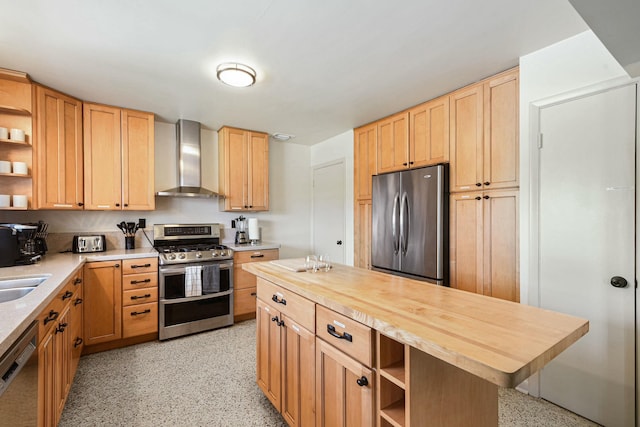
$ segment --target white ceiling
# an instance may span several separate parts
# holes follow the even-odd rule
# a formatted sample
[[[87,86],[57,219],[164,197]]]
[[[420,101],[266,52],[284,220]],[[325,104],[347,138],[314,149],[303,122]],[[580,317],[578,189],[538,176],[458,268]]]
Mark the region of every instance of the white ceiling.
[[[566,0],[375,0],[181,0],[0,0],[2,21],[0,28],[0,67],[28,72],[34,80],[88,101],[156,112],[159,120],[173,122],[180,118],[200,121],[204,126],[215,130],[224,125],[297,135],[293,142],[310,145],[518,64],[518,58],[589,28]],[[215,79],[215,68],[221,62],[241,62],[256,68],[259,78],[254,87],[239,89],[224,85]]]

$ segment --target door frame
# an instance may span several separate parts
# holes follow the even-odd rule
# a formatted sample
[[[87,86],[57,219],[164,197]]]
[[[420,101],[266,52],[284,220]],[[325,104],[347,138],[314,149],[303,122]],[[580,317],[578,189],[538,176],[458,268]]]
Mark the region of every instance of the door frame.
[[[529,259],[520,262],[528,262],[528,297],[523,303],[538,307],[540,306],[539,261],[539,203],[540,189],[539,185],[540,175],[540,114],[542,109],[598,94],[626,86],[636,85],[636,154],[635,165],[636,187],[640,182],[640,151],[638,147],[640,140],[640,78],[630,80],[627,76],[610,80],[529,103],[529,139],[530,143],[529,152],[530,171],[529,176],[529,216],[528,243]],[[640,419],[640,360],[638,356],[640,352],[640,318],[638,314],[638,309],[640,302],[640,294],[636,288],[635,297],[636,302],[635,321],[636,387],[636,420]],[[539,373],[535,373],[518,388],[526,389],[531,396],[540,397]],[[640,240],[636,237],[635,251],[635,271],[636,277],[640,277]],[[636,236],[640,222],[640,191],[636,189]]]
[[[353,212],[353,205],[349,206],[349,197],[346,186],[348,175],[346,159],[343,157],[327,162],[312,165],[311,170],[310,184],[311,186],[311,209],[310,216],[311,238],[309,252],[313,253],[315,246],[315,231],[314,227],[315,221],[315,194],[314,179],[316,170],[328,167],[342,164],[344,176],[343,175],[344,189],[344,213],[343,217],[344,231],[343,229],[344,235],[342,239],[343,262],[348,265],[349,263],[346,255],[349,253],[353,254],[353,239],[347,239],[348,231],[347,221],[348,219],[347,213],[350,208]]]

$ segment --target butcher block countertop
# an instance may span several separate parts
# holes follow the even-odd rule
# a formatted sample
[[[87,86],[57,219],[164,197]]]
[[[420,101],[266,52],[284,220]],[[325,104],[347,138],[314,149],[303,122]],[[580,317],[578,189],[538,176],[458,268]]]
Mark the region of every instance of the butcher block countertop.
[[[336,264],[329,272],[295,272],[268,262],[243,264],[243,269],[366,325],[402,343],[406,344],[497,385],[505,387],[515,387],[588,332],[589,324],[587,320],[534,307],[373,271]]]

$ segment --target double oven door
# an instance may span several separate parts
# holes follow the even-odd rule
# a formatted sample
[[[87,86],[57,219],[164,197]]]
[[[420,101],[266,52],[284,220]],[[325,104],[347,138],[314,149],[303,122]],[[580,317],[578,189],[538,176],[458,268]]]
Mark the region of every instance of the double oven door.
[[[233,260],[217,261],[167,265],[159,267],[159,339],[163,340],[207,330],[233,325]],[[188,266],[206,266],[215,264],[219,265],[219,291],[198,296],[185,296],[186,272]]]

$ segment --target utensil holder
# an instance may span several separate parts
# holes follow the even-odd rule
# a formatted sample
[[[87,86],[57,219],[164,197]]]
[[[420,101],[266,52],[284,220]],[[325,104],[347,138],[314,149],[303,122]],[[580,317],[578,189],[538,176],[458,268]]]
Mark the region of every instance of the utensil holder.
[[[125,236],[125,249],[135,249],[135,236]]]

